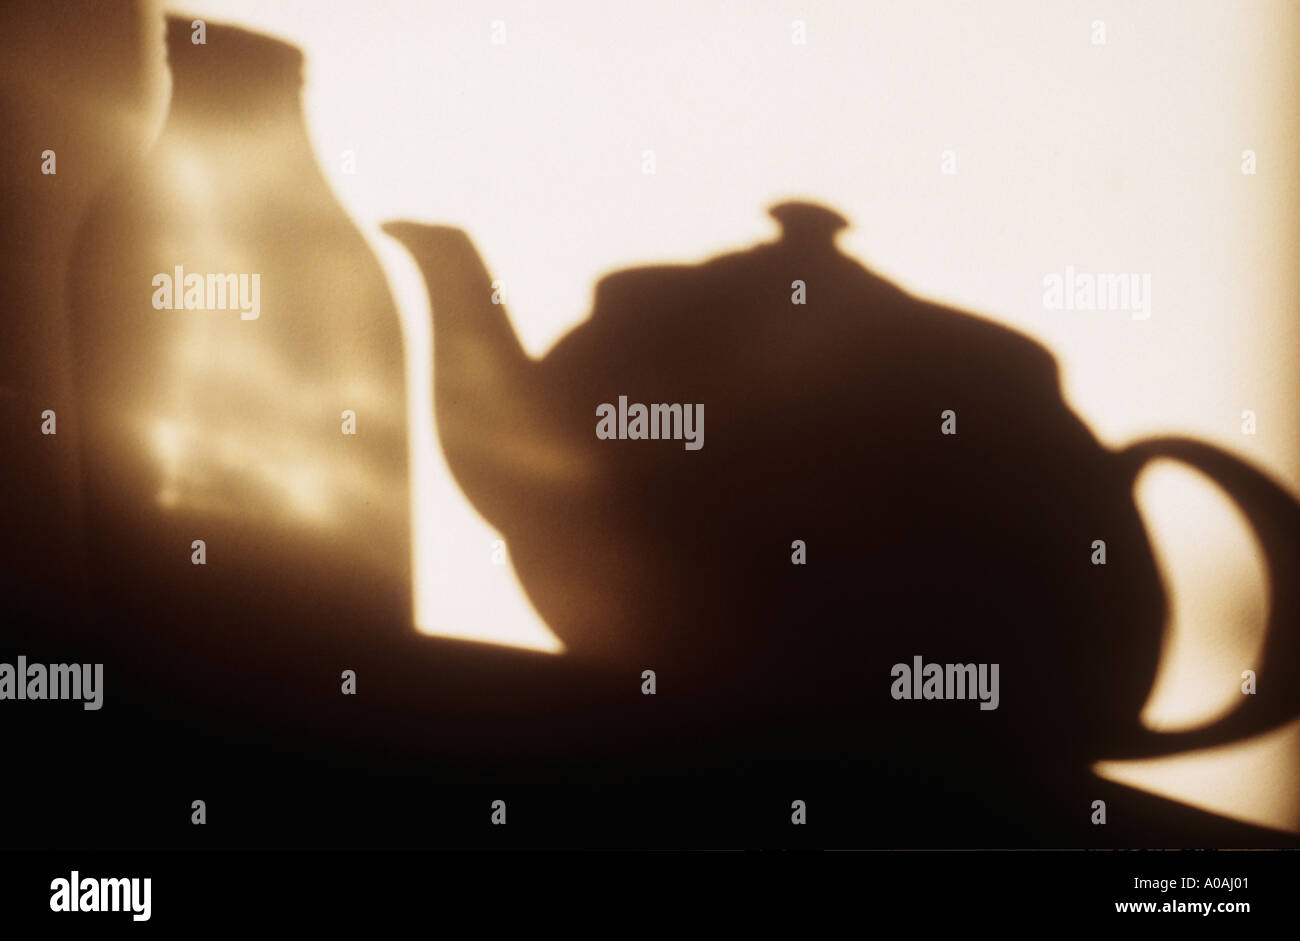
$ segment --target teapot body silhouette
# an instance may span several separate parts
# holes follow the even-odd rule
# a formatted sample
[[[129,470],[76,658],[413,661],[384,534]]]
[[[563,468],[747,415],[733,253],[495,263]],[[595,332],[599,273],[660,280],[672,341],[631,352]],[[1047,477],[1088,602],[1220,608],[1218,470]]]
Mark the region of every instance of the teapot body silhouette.
[[[1295,570],[1298,508],[1285,491],[1243,463],[1205,444],[1177,439],[1144,442],[1117,453],[1102,446],[1063,401],[1054,358],[1036,342],[990,321],[914,298],[837,251],[833,236],[845,221],[822,207],[795,203],[772,209],[784,229],[780,240],[699,264],[631,269],[605,276],[595,288],[594,313],[538,361],[523,353],[472,243],[460,230],[397,221],[384,227],[415,256],[427,280],[434,322],[434,417],[447,462],[469,500],[506,538],[526,593],[572,655],[627,671],[656,670],[661,699],[666,689],[696,721],[772,729],[813,720],[858,737],[865,731],[911,741],[976,735],[1017,748],[1039,738],[1076,759],[1152,755],[1229,741],[1295,717],[1294,687],[1281,672],[1295,667],[1294,600],[1281,573]],[[1273,610],[1265,661],[1274,686],[1210,728],[1174,734],[1150,733],[1137,720],[1155,677],[1167,608],[1160,577],[1131,492],[1141,464],[1160,455],[1192,462],[1237,498],[1259,533],[1274,572]],[[890,695],[891,667],[917,658],[940,663],[1000,665],[999,708],[982,710],[974,702],[898,701]],[[698,450],[675,440],[598,436],[599,417],[623,397],[627,403],[698,405],[707,418]],[[1094,540],[1107,542],[1107,564],[1093,565]]]

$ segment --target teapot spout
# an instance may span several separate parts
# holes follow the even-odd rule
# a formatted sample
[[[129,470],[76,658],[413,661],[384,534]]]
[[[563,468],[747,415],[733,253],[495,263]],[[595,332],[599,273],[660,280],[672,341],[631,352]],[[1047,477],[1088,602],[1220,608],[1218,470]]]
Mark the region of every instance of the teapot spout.
[[[494,302],[493,281],[468,235],[458,228],[391,221],[382,230],[403,244],[415,259],[426,281],[432,316],[434,415],[440,444],[454,478],[478,511],[499,530],[516,517],[512,500],[541,483],[556,448],[541,401],[539,364],[525,353],[502,304]]]
[[[468,235],[458,228],[404,222],[385,223],[382,230],[403,244],[415,259],[425,279],[433,316],[435,378],[445,390],[468,389],[467,383],[487,389],[523,380],[533,363],[520,344],[501,303],[493,303],[493,282]]]

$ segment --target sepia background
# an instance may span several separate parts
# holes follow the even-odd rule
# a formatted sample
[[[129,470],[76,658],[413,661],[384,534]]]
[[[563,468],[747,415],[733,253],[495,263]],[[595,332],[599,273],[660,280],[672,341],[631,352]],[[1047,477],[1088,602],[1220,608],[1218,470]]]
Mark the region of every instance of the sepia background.
[[[851,221],[840,248],[913,293],[979,313],[1031,335],[1057,356],[1066,400],[1107,447],[1166,432],[1201,438],[1247,458],[1300,494],[1300,425],[1296,415],[1300,325],[1295,314],[1300,181],[1293,117],[1300,112],[1300,8],[1286,1],[1039,4],[1035,2],[714,3],[334,3],[201,0],[143,8],[146,24],[163,11],[246,27],[292,43],[305,53],[303,106],[318,168],[379,259],[401,314],[406,346],[412,513],[413,630],[564,655],[562,644],[532,608],[509,566],[493,565],[494,532],[461,495],[437,447],[430,400],[430,317],[423,279],[403,248],[379,230],[390,219],[436,222],[465,228],[508,293],[510,316],[526,350],[538,357],[590,313],[592,286],[603,273],[629,265],[699,260],[773,237],[767,206],[798,197],[830,205]],[[1138,498],[1172,602],[1161,670],[1141,718],[1152,729],[1196,728],[1226,714],[1238,700],[1241,670],[1256,666],[1267,613],[1268,577],[1246,521],[1208,480],[1173,462],[1157,462],[1139,478]],[[1300,721],[1266,736],[1210,752],[1098,765],[1100,775],[1247,822],[1300,833]],[[1154,297],[1149,321],[1122,312],[1045,310],[1042,278],[1066,270],[1151,273]],[[132,95],[143,140],[159,130],[166,115],[168,83],[159,24]],[[1256,413],[1257,433],[1242,434],[1243,411]],[[1245,150],[1256,153],[1257,173],[1242,174]],[[807,42],[791,41],[801,21]]]

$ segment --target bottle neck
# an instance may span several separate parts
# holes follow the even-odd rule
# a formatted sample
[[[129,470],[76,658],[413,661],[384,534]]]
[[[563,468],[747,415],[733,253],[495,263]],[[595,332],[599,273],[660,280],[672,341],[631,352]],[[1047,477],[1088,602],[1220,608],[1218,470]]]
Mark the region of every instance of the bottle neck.
[[[302,55],[295,47],[275,39],[233,27],[215,24],[207,25],[202,43],[196,43],[189,21],[171,17],[168,24],[167,49],[172,81],[171,117],[183,123],[228,129],[232,126],[301,121]]]
[[[250,129],[276,124],[302,124],[301,82],[286,82],[280,87],[270,87],[265,84],[254,84],[246,81],[214,82],[205,76],[200,82],[195,77],[174,71],[169,121],[202,130],[208,128],[226,133],[234,129]]]

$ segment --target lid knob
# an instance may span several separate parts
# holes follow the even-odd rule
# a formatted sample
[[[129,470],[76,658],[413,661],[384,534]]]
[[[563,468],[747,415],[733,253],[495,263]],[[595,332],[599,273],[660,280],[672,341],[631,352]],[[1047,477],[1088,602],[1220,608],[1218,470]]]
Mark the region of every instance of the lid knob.
[[[807,245],[831,244],[837,232],[848,227],[850,222],[833,210],[814,203],[794,201],[777,204],[767,211],[781,226],[783,240]]]

